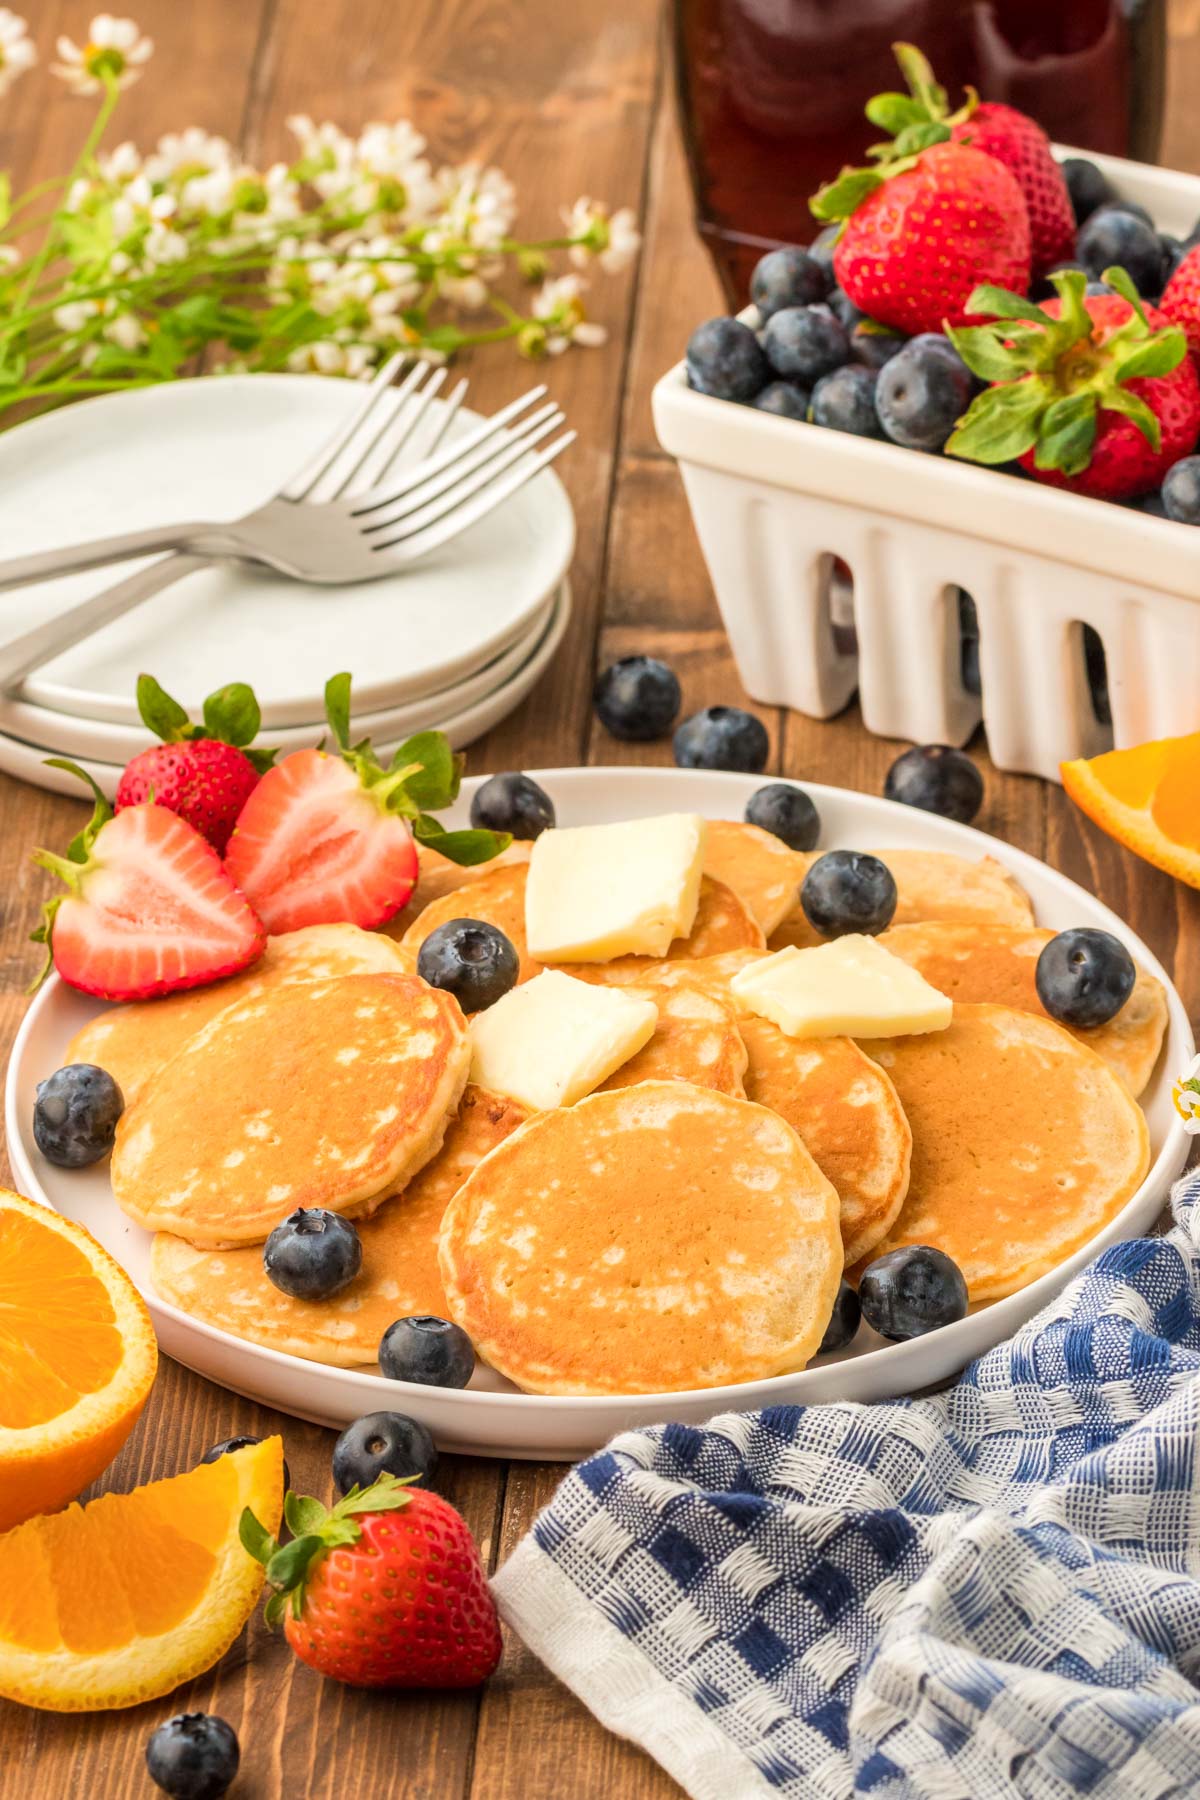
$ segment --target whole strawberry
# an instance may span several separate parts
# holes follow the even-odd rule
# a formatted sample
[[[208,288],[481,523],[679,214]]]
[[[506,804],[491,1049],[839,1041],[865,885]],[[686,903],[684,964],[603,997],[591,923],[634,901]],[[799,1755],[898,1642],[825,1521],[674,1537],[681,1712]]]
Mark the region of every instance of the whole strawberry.
[[[909,89],[908,94],[888,93],[875,96],[865,108],[870,121],[895,134],[895,142],[874,147],[871,153],[885,165],[899,156],[943,140],[967,144],[993,157],[1008,169],[1021,189],[1029,218],[1032,273],[1037,277],[1073,255],[1076,225],[1066,181],[1052,153],[1049,138],[1035,120],[1008,105],[980,101],[973,88],[966,88],[966,101],[952,113],[946,92],[937,82],[929,62],[914,45],[899,42],[892,47]]]
[[[151,800],[184,818],[220,854],[224,853],[238,815],[264,770],[272,764],[274,752],[250,748],[262,721],[253,691],[246,684],[234,683],[209,696],[203,707],[204,725],[193,724],[186,712],[151,676],[142,674],[136,689],[142,721],[164,741],[134,757],[121,776],[115,799],[116,811]]]
[[[1200,434],[1200,384],[1181,330],[1142,302],[1124,269],[1108,268],[1103,279],[1115,292],[1090,297],[1080,271],[1052,276],[1057,298],[1038,308],[1022,296],[983,286],[971,298],[971,311],[997,321],[948,333],[968,366],[992,385],[975,399],[946,446],[947,453],[990,465],[1017,460],[1040,481],[1081,494],[1116,500],[1131,498],[1158,487],[1169,467],[1193,449]]]
[[[284,1620],[285,1636],[298,1657],[325,1676],[360,1687],[470,1687],[488,1678],[499,1661],[502,1646],[496,1609],[476,1547],[463,1518],[435,1493],[383,1473],[368,1489],[354,1488],[330,1510],[317,1500],[289,1492],[283,1511],[293,1539],[281,1547],[247,1508],[239,1530],[245,1549],[265,1566],[273,1592],[265,1610],[269,1624]]]
[[[971,145],[1003,163],[1017,181],[1025,201],[1030,223],[1032,273],[1036,278],[1073,255],[1076,230],[1074,214],[1066,182],[1053,155],[1048,136],[1031,117],[1005,104],[985,102],[970,109],[968,116],[951,124],[952,141]]]
[[[1200,246],[1196,246],[1185,254],[1164,290],[1159,305],[1161,313],[1184,332],[1193,358],[1200,362]]]

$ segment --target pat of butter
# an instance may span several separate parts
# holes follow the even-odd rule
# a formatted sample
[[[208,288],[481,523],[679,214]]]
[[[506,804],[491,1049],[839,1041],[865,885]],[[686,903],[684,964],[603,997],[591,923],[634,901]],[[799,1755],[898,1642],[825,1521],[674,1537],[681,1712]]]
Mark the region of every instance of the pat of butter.
[[[469,1021],[473,1050],[470,1080],[490,1091],[510,1097],[533,1111],[543,1111],[570,1105],[595,1089],[647,1043],[658,1023],[655,1003],[615,988],[593,986],[556,971],[547,971],[513,990]]]
[[[604,962],[630,953],[664,957],[673,939],[690,934],[698,906],[706,827],[699,815],[674,814],[613,824],[545,831],[534,841],[526,889],[526,937],[531,956],[545,962]]]
[[[789,1037],[847,1036],[866,1039],[933,1032],[947,1028],[952,1018],[952,1001],[932,987],[916,970],[868,936],[848,935],[814,948],[788,947],[737,972],[729,986],[741,1005],[777,1024]]]

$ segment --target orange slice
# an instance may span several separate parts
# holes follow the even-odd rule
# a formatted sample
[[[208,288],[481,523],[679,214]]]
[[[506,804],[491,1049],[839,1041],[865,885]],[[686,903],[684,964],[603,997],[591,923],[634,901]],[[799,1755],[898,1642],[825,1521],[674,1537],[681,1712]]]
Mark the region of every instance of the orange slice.
[[[1200,779],[1200,732],[1063,763],[1060,770],[1066,792],[1095,823],[1135,854],[1193,887],[1200,887],[1200,807],[1197,803]]]
[[[112,1462],[137,1420],[156,1374],[157,1348],[147,1308],[128,1277],[85,1229],[48,1208],[0,1188],[0,1502],[0,1530],[72,1500]]]
[[[278,1532],[283,1498],[283,1440],[273,1437],[175,1477],[28,1521],[0,1538],[0,1696],[37,1708],[58,1711],[97,1711],[131,1706],[168,1693],[213,1665],[238,1635],[255,1607],[265,1571],[240,1545],[237,1523],[248,1505],[273,1534]]]

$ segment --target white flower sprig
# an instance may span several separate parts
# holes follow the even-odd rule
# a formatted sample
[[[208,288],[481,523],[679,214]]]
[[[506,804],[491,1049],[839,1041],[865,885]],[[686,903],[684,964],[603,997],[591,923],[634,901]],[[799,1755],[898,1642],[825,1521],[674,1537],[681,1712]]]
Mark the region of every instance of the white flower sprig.
[[[103,93],[111,83],[119,89],[129,86],[139,78],[142,67],[153,53],[153,42],[142,34],[133,20],[100,13],[92,19],[87,42],[81,46],[63,34],[56,43],[60,62],[51,65],[53,72],[66,82],[73,92],[84,96]]]
[[[411,122],[370,122],[356,134],[301,116],[287,121],[297,146],[294,159],[259,169],[226,140],[194,126],[166,135],[146,154],[129,141],[100,149],[119,94],[145,71],[154,47],[132,19],[101,14],[92,19],[84,44],[62,36],[53,70],[75,94],[100,96],[96,119],[32,253],[20,254],[30,235],[23,215],[33,196],[6,203],[0,183],[0,410],[21,407],[22,415],[82,394],[160,381],[193,371],[201,355],[215,350],[215,365],[250,370],[295,369],[364,379],[397,350],[441,362],[468,345],[510,341],[523,356],[542,358],[605,342],[606,332],[585,310],[583,267],[616,274],[635,258],[640,244],[633,213],[584,197],[563,210],[563,233],[532,242],[515,236],[517,196],[504,172],[477,161],[437,168]],[[24,20],[0,6],[0,95],[37,60]],[[535,289],[522,307],[513,296],[511,276]],[[575,267],[555,274],[556,255]]]
[[[1172,1098],[1175,1109],[1189,1135],[1200,1135],[1200,1056],[1196,1056],[1172,1086]]]

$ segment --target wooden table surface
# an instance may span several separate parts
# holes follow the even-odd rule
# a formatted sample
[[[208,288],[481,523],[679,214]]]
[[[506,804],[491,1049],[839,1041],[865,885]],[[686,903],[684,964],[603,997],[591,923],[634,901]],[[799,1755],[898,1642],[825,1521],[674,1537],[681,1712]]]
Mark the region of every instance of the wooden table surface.
[[[469,753],[473,770],[670,761],[670,745],[620,746],[595,724],[588,701],[595,668],[636,648],[663,656],[680,672],[688,711],[716,701],[745,704],[672,462],[657,448],[648,407],[652,382],[679,354],[692,323],[722,309],[715,279],[692,231],[658,0],[613,0],[579,8],[554,0],[318,0],[136,0],[136,17],[158,46],[146,77],[124,100],[117,131],[141,144],[193,122],[233,138],[263,160],[286,154],[285,118],[300,111],[355,129],[366,120],[412,116],[442,159],[494,158],[518,184],[523,221],[534,235],[556,228],[557,208],[584,192],[640,209],[647,245],[639,270],[595,286],[596,313],[611,331],[606,349],[571,352],[544,372],[581,439],[561,469],[577,511],[576,614],[556,665],[523,708]],[[645,1755],[606,1733],[511,1635],[500,1671],[480,1694],[370,1696],[320,1680],[256,1621],[216,1668],[169,1699],[121,1714],[61,1718],[0,1703],[0,1795],[5,1800],[109,1800],[151,1792],[141,1757],[148,1732],[174,1710],[217,1710],[239,1731],[245,1800],[561,1800],[661,1800],[680,1791]],[[1058,866],[1121,912],[1167,964],[1194,1012],[1200,1009],[1200,897],[1141,864],[1090,827],[1053,786],[991,771],[981,740],[976,747],[988,784],[982,827]],[[139,1428],[101,1485],[119,1490],[190,1467],[211,1443],[237,1433],[282,1431],[297,1486],[328,1497],[331,1434],[254,1406],[165,1361]],[[0,778],[0,1040],[6,1055],[36,960],[27,938],[48,883],[27,856],[34,844],[61,846],[80,819],[75,804]],[[465,1513],[490,1568],[500,1564],[556,1489],[562,1467],[452,1457],[444,1460],[438,1488]],[[853,708],[829,724],[757,707],[771,735],[771,771],[878,792],[896,747],[866,735]],[[15,85],[0,114],[0,164],[13,166],[18,185],[66,168],[88,113],[41,70]],[[1200,0],[1176,0],[1172,7],[1171,95],[1164,162],[1200,171],[1200,119],[1187,101],[1200,85]],[[505,348],[470,361],[474,403],[490,410],[523,376]],[[59,30],[81,35],[91,8],[77,0],[42,0],[30,10],[45,64]]]

